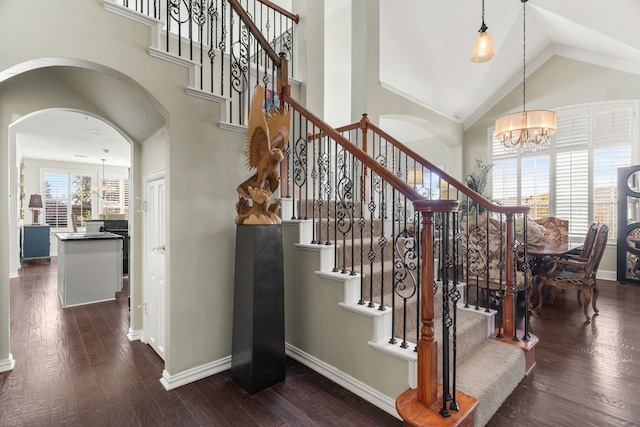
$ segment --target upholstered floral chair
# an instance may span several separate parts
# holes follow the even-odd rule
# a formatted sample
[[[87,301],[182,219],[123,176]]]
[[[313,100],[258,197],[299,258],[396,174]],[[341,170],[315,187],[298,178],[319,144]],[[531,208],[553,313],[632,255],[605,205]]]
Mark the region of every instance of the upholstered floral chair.
[[[544,241],[563,243],[568,242],[568,235],[569,221],[554,217],[542,217],[544,218],[534,220],[535,222],[544,228]]]
[[[505,290],[506,282],[506,251],[511,249],[506,247],[506,223],[483,215],[476,218],[470,218],[462,217],[460,225],[463,275],[468,286],[476,286],[481,289],[487,289],[493,292]],[[518,290],[523,290],[526,282],[530,297],[531,296],[532,282],[531,272],[527,268],[526,273],[519,268],[516,272],[515,280]]]

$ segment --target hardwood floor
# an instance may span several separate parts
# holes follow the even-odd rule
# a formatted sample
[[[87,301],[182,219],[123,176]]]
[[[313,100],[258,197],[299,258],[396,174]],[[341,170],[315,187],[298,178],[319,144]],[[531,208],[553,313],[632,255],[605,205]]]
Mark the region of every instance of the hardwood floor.
[[[610,281],[599,281],[600,296],[597,302],[600,314],[592,317],[590,324],[585,322],[582,307],[578,306],[575,291],[556,292],[555,303],[549,304],[545,303],[541,312],[531,316],[531,331],[541,339],[536,349],[536,366],[531,374],[523,380],[490,421],[489,426],[640,426],[640,299],[640,287],[632,285],[623,285]]]
[[[56,266],[54,257],[52,265],[36,262],[21,269],[20,277],[11,281],[11,349],[16,362],[15,370],[0,374],[0,426],[272,426],[400,426],[401,422],[292,359],[287,359],[286,381],[252,396],[235,385],[227,371],[168,392],[159,384],[164,362],[147,345],[127,340],[128,313],[125,293],[118,294],[117,301],[61,309],[56,293]],[[640,287],[601,281],[600,314],[587,324],[572,292],[558,293],[554,305],[545,305],[542,312],[531,317],[531,329],[541,339],[536,351],[537,365],[531,375],[525,378],[487,425],[494,426],[621,426],[640,425],[640,328]]]
[[[126,336],[129,325],[126,293],[119,293],[116,301],[62,309],[56,293],[57,271],[55,257],[50,265],[34,261],[21,269],[19,278],[11,280],[11,351],[16,361],[14,370],[0,374],[0,427],[25,426],[225,426],[401,426],[399,420],[366,402],[292,359],[287,358],[286,381],[254,395],[249,395],[232,381],[228,371],[167,392],[160,383],[164,363],[150,347],[138,341],[130,342]]]

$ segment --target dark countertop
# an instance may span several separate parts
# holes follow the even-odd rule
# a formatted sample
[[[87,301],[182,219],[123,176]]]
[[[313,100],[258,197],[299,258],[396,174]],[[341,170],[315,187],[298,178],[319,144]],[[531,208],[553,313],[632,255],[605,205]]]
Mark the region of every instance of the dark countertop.
[[[123,239],[123,236],[114,233],[106,232],[80,232],[76,233],[70,232],[72,233],[56,233],[56,237],[60,240],[64,241],[91,240],[116,239]]]

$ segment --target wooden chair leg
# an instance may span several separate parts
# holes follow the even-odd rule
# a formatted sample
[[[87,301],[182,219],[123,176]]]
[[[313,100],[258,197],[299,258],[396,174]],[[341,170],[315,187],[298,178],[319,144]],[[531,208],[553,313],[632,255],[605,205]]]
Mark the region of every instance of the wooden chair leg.
[[[587,322],[590,322],[590,317],[588,312],[591,298],[590,291],[588,290],[583,290],[582,292],[584,295],[584,314]]]
[[[596,306],[596,302],[599,296],[599,290],[597,286],[593,289],[592,306],[593,308],[595,313],[598,314],[599,312],[599,311]]]

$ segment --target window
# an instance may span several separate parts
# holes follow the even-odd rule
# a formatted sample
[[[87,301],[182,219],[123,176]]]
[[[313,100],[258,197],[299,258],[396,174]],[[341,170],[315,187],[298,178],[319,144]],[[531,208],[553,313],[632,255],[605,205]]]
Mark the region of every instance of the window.
[[[492,146],[492,161],[494,165],[492,177],[493,199],[503,205],[526,205],[531,207],[530,216],[536,218],[549,215],[569,220],[569,235],[575,240],[582,240],[591,222],[608,223],[610,239],[617,237],[617,168],[636,164],[638,157],[638,101],[621,101],[557,109],[557,129],[549,148],[537,151],[509,152],[494,138]]]
[[[56,171],[51,170],[43,172],[45,221],[51,228],[65,228],[70,227],[71,223],[72,214],[80,218],[90,219],[92,210],[90,189],[92,181],[92,177],[90,173],[63,171]]]
[[[128,178],[121,176],[117,177],[115,175],[105,178],[102,182],[101,190],[100,211],[103,214],[124,214],[128,218],[129,208],[129,191]]]

